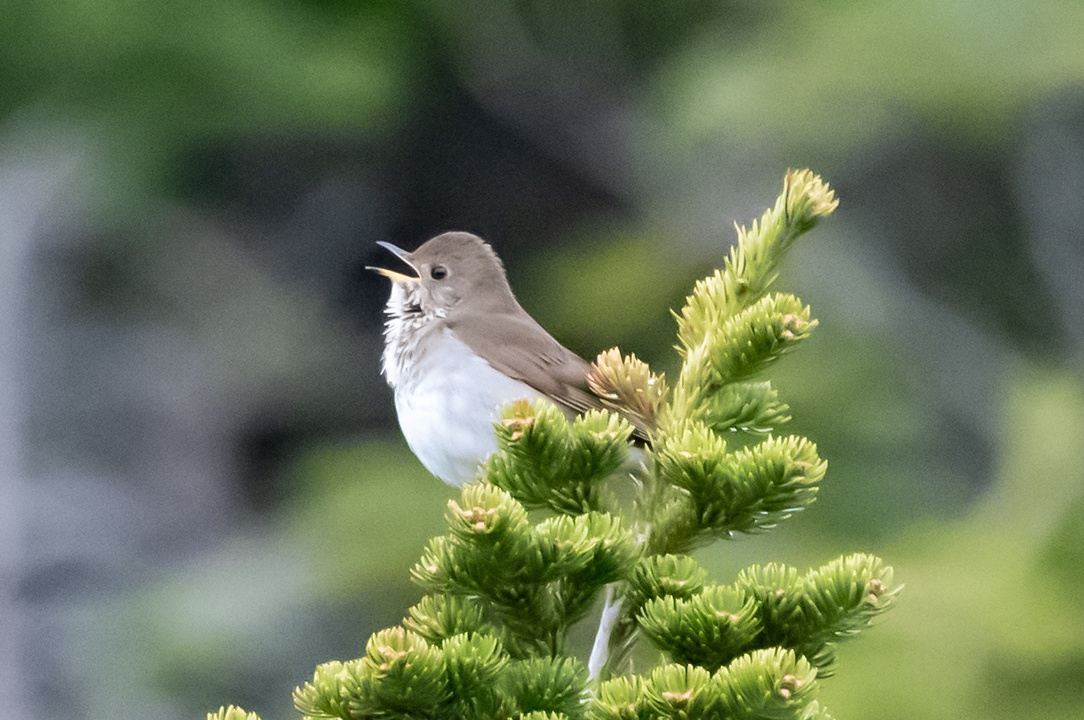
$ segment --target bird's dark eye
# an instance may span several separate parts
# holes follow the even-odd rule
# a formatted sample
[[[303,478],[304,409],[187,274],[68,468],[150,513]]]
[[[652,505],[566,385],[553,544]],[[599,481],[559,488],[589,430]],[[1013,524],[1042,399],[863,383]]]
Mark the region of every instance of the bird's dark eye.
[[[437,265],[431,268],[430,273],[431,278],[435,280],[439,280],[443,279],[448,275],[448,271],[443,265]]]

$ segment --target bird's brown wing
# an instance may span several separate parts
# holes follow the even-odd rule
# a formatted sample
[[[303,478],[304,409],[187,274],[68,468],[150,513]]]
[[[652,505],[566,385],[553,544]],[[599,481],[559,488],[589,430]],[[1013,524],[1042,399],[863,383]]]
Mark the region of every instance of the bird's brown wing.
[[[447,325],[457,338],[499,371],[528,385],[576,414],[604,407],[600,399],[590,391],[586,380],[591,364],[563,346],[525,312],[477,315],[466,314],[447,318]],[[645,443],[648,439],[644,428],[636,427],[633,432],[637,439]],[[501,342],[494,342],[491,338],[500,338]]]

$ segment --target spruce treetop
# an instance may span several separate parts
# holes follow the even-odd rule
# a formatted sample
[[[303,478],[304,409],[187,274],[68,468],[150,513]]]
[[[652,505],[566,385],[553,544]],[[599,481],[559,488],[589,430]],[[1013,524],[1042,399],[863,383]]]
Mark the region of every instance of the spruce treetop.
[[[787,171],[777,202],[748,227],[737,227],[737,241],[717,271],[697,283],[676,317],[680,369],[672,381],[616,347],[598,355],[589,383],[606,408],[571,419],[548,401],[509,405],[495,428],[499,449],[447,509],[447,532],[431,540],[410,573],[424,594],[399,625],[373,634],[359,659],[324,663],[294,694],[294,704],[305,720],[393,718],[487,720],[810,719],[831,717],[816,698],[820,682],[839,670],[834,649],[892,606],[900,590],[889,567],[873,554],[849,554],[807,571],[774,563],[746,567],[729,583],[714,583],[688,551],[721,539],[768,531],[814,502],[828,466],[811,440],[776,432],[790,420],[790,410],[764,373],[812,335],[818,322],[797,296],[773,290],[781,262],[794,241],[839,206],[831,187],[810,170]],[[577,657],[568,640],[570,629],[587,618],[597,629],[589,657]],[[657,667],[632,667],[633,649],[646,642],[664,654]],[[207,715],[208,720],[258,720],[256,715],[232,706]],[[641,449],[631,445],[634,429],[651,440]]]

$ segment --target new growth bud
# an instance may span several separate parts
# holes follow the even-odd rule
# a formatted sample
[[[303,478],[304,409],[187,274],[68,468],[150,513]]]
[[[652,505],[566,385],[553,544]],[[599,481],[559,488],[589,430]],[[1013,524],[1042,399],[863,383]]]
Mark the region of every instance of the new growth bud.
[[[788,170],[784,179],[784,203],[786,218],[795,225],[807,230],[817,219],[829,215],[837,209],[839,202],[830,186],[810,170]]]

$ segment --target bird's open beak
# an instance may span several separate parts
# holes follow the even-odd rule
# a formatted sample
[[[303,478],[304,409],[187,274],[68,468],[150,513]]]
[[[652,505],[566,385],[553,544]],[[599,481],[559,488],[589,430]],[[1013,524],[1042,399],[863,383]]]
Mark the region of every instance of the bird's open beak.
[[[371,266],[366,266],[366,269],[373,271],[398,283],[411,283],[418,282],[417,270],[410,261],[410,254],[406,251],[393,244],[382,241],[377,241],[377,244],[386,249],[395,255],[405,263],[415,272],[414,276],[408,275],[384,268]]]

